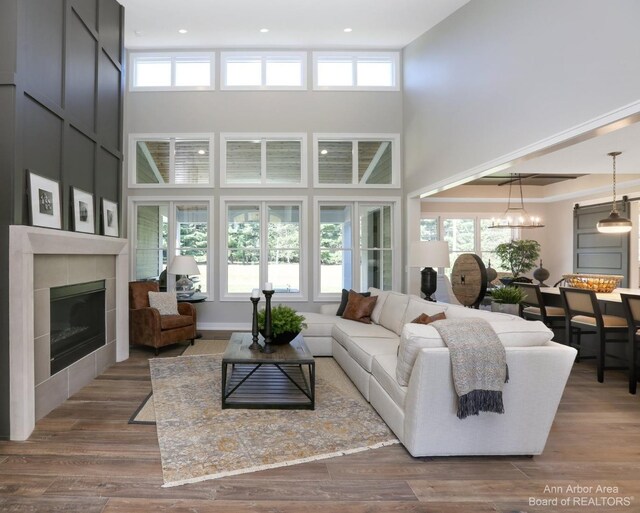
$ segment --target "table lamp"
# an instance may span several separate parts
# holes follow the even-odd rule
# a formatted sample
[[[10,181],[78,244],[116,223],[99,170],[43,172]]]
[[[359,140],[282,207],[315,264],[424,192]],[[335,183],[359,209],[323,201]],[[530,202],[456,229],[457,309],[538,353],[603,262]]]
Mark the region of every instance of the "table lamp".
[[[435,301],[433,295],[437,288],[437,271],[433,268],[450,266],[449,247],[447,241],[418,241],[411,243],[408,261],[410,267],[422,267],[421,275],[421,292],[425,295],[425,299],[429,301]]]
[[[189,279],[188,275],[199,275],[200,273],[196,260],[193,256],[179,255],[174,257],[168,272],[172,274],[181,276],[176,282],[175,286],[176,292],[179,297],[189,297],[193,295],[195,291],[193,282]]]

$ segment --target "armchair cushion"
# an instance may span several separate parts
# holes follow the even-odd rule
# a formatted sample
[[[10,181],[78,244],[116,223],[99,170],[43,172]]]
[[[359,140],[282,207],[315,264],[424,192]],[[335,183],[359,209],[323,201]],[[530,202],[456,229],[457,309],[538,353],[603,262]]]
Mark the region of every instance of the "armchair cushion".
[[[184,327],[193,325],[193,317],[186,315],[161,315],[160,320],[160,325],[162,330],[166,330]]]
[[[159,311],[160,315],[178,315],[177,299],[175,293],[165,292],[157,292],[149,291],[148,295],[149,299],[149,305],[153,308],[155,308]]]

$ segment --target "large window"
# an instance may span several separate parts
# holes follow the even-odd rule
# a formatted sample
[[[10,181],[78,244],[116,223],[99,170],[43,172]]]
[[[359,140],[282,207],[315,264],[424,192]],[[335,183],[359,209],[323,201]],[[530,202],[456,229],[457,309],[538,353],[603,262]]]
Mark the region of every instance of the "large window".
[[[307,56],[306,52],[222,52],[221,56],[222,68],[222,89],[242,89],[246,90],[267,89],[283,90],[300,89],[306,89],[306,68]]]
[[[398,227],[395,220],[397,201],[366,201],[344,202],[321,201],[317,203],[316,216],[318,222],[317,239],[316,294],[318,299],[337,297],[343,288],[362,290],[372,287],[390,290],[397,284],[397,267],[394,255],[396,251],[394,233],[398,233]]]
[[[210,291],[210,234],[209,226],[210,200],[188,201],[165,201],[145,200],[132,198],[128,210],[133,214],[130,228],[135,244],[133,256],[134,279],[159,279],[162,286],[166,285],[170,290],[175,282],[175,276],[167,274],[166,270],[174,255],[191,255],[196,259],[200,273],[196,276],[190,276],[197,289],[204,293]]]
[[[381,187],[386,188],[400,186],[399,142],[399,136],[386,134],[314,134],[314,182],[317,187],[365,187],[370,188]]]
[[[304,201],[238,201],[229,199],[225,203],[226,258],[223,264],[226,287],[224,293],[226,297],[246,298],[254,288],[263,288],[266,282],[271,282],[279,297],[301,298],[305,295],[303,284],[303,249],[301,216],[304,211]]]
[[[215,83],[214,77],[215,63],[214,53],[210,52],[180,53],[135,53],[131,54],[131,68],[129,90],[134,91],[167,90],[209,90],[214,89]]]
[[[399,91],[399,52],[360,52],[356,53],[344,52],[313,52],[314,70],[314,90],[366,90]]]
[[[221,151],[222,185],[236,187],[262,185],[274,187],[295,187],[306,186],[306,134],[221,134]]]
[[[440,240],[439,234],[443,234],[441,238],[449,243],[451,267],[460,255],[464,253],[473,253],[479,256],[487,267],[491,262],[491,267],[499,271],[509,271],[502,267],[500,261],[495,255],[495,249],[498,244],[510,241],[519,235],[516,231],[505,229],[489,229],[492,219],[488,216],[474,216],[462,215],[457,216],[425,217],[421,219],[420,228],[421,240]],[[447,268],[444,273],[449,274],[451,269]]]
[[[129,148],[129,182],[131,187],[152,187],[175,186],[192,187],[213,185],[213,136],[209,134],[188,134],[171,136],[148,134],[131,134]]]

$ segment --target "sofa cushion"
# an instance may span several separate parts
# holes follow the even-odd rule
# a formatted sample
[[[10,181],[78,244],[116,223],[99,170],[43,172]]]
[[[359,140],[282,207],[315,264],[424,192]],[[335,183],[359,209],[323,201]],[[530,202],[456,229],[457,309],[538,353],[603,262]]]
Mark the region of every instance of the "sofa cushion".
[[[376,338],[372,339],[363,337],[351,337],[347,342],[345,347],[350,355],[362,368],[371,374],[372,368],[373,356],[387,354],[395,357],[398,349],[398,338]]]
[[[149,291],[148,294],[150,308],[156,308],[161,315],[178,315],[177,300],[175,293],[167,292],[157,292]]]
[[[337,319],[335,315],[333,315],[334,310],[330,315],[312,312],[297,312],[305,317],[304,323],[307,325],[307,328],[303,329],[302,334],[305,337],[331,337],[331,333]]]
[[[371,372],[373,376],[385,391],[400,408],[404,408],[404,404],[407,392],[407,387],[401,386],[396,379],[396,371],[397,359],[395,355],[385,354],[380,355],[376,355],[373,359]]]
[[[446,346],[436,329],[430,325],[406,324],[403,330],[399,346],[396,371],[396,377],[400,385],[407,386],[414,363],[420,350],[424,348],[438,348]],[[505,347],[526,347],[543,345],[553,338],[553,332],[540,321],[524,321],[520,322],[506,321],[488,321]]]
[[[427,301],[415,295],[410,295],[404,318],[404,324],[412,322],[415,318],[424,313],[430,316],[443,312],[446,312],[448,305]]]
[[[346,307],[348,300],[350,290],[344,289],[342,289],[342,292],[341,301],[336,312],[337,317],[338,316],[342,316]],[[369,297],[371,293],[367,292],[363,292],[365,293],[357,293],[364,297]]]
[[[349,291],[347,304],[342,315],[343,318],[369,324],[371,323],[371,314],[377,301],[377,296],[369,297],[365,297],[353,291]]]
[[[371,321],[377,324],[380,324],[380,317],[389,292],[378,289],[379,288],[370,287],[368,290],[372,296],[377,296],[378,298],[377,302],[371,315]]]
[[[347,340],[352,337],[375,338],[392,338],[399,339],[396,335],[380,325],[359,323],[354,321],[338,318],[332,330],[332,336],[338,343],[344,347],[347,346]]]
[[[409,300],[409,296],[402,294],[389,291],[380,316],[380,322],[379,324],[399,335],[400,335],[404,323],[405,313]]]

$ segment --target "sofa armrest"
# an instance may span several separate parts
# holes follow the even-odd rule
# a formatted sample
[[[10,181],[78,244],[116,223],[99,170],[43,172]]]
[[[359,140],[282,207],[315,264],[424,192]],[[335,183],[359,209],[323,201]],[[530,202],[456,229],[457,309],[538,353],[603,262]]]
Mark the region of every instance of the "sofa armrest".
[[[192,304],[187,302],[178,302],[178,311],[180,315],[185,315],[193,317],[193,337],[196,337],[197,323],[197,311],[196,307]]]
[[[509,381],[503,388],[504,415],[485,413],[462,420],[456,417],[458,400],[454,389],[448,348],[425,348],[420,350],[411,374],[404,407],[405,413],[404,438],[403,442],[412,455],[486,454],[540,454],[544,447],[576,355],[576,349],[550,341],[540,346],[506,348],[507,363],[509,367]]]
[[[160,315],[157,309],[149,307],[136,309],[129,309],[129,324],[130,342],[139,344],[152,345],[159,343],[161,335]]]

